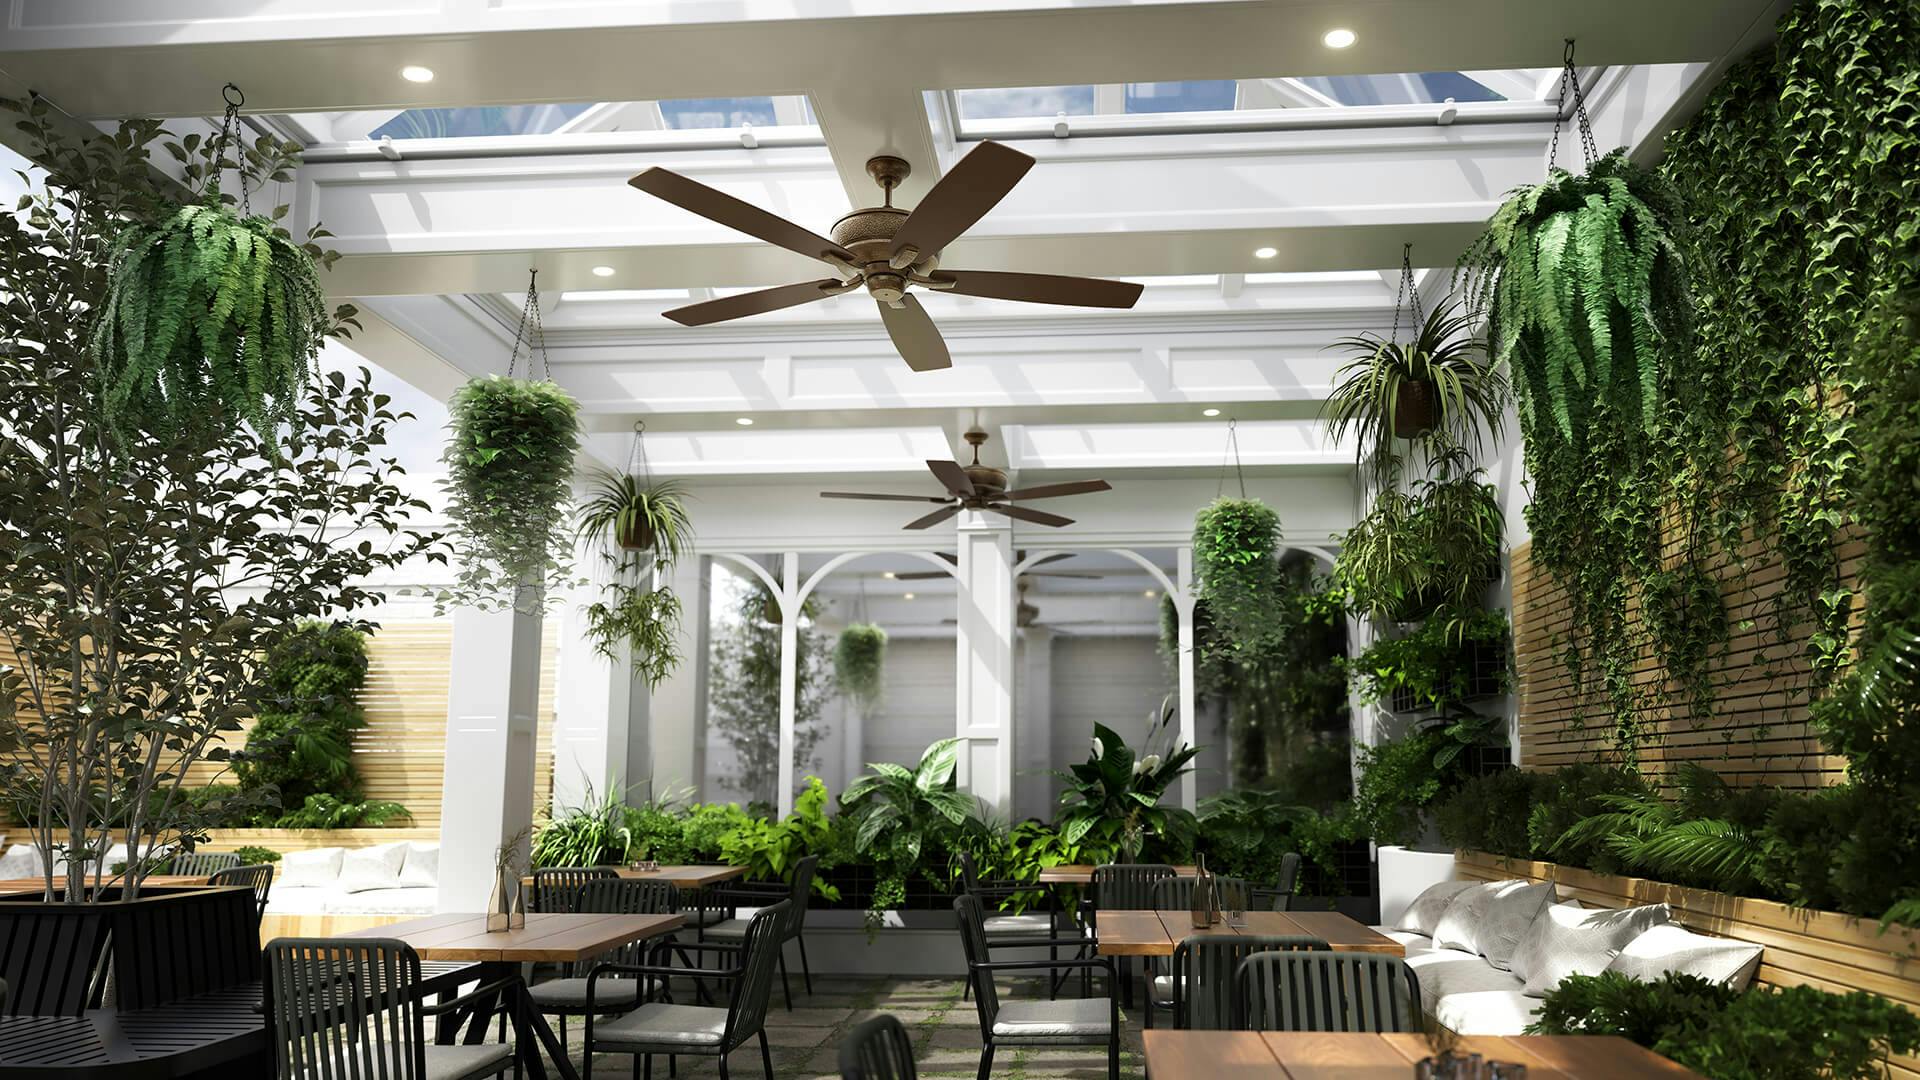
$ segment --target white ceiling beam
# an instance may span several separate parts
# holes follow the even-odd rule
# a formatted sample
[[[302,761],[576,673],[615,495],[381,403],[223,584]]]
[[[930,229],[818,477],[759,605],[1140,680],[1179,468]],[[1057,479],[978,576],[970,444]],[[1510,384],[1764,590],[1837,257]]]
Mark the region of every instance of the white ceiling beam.
[[[1558,63],[1564,37],[1577,37],[1582,61],[1602,65],[1710,60],[1721,56],[1774,0],[1612,0],[1379,0],[1363,5],[1332,0],[1064,5],[1026,1],[955,13],[936,2],[748,0],[703,23],[704,5],[457,5],[434,11],[402,10],[383,3],[297,0],[235,17],[206,19],[206,5],[182,4],[158,12],[145,0],[105,0],[80,7],[57,0],[17,0],[0,52],[0,68],[81,116],[192,115],[211,112],[220,83],[233,80],[247,91],[250,109],[269,112],[812,93],[834,84],[921,89],[1540,67]],[[1356,30],[1360,44],[1347,50],[1326,50],[1319,37],[1334,25]],[[406,83],[397,73],[405,65],[425,65],[438,73],[431,83]]]
[[[851,207],[879,206],[882,202],[882,190],[866,171],[866,161],[881,154],[908,160],[912,173],[894,192],[893,205],[912,208],[941,175],[934,134],[921,95],[910,88],[872,84],[857,75],[811,91],[815,112]],[[815,230],[826,234],[824,222]]]

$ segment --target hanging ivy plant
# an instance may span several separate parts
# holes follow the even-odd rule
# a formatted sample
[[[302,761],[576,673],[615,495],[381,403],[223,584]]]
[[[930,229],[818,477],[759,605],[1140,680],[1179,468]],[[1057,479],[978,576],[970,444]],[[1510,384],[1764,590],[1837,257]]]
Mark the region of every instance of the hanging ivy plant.
[[[870,709],[880,698],[887,635],[883,628],[873,624],[856,623],[846,627],[838,636],[833,656],[836,681],[840,689],[862,709]]]
[[[1279,602],[1284,585],[1275,554],[1281,532],[1277,513],[1257,499],[1219,499],[1197,514],[1193,536],[1195,568],[1200,579],[1200,599],[1205,602],[1229,649],[1255,649],[1272,625],[1271,614]]]
[[[93,325],[90,352],[102,378],[101,419],[123,443],[138,429],[166,437],[220,432],[244,421],[268,439],[280,423],[291,422],[325,339],[355,325],[351,306],[330,309],[316,273],[316,263],[333,259],[316,242],[328,234],[317,227],[300,243],[277,223],[286,208],[277,206],[270,216],[242,213],[218,187],[221,167],[240,169],[243,183],[287,179],[298,162],[299,145],[262,137],[253,147],[226,146],[226,136],[209,148],[197,134],[167,148],[187,169],[189,182],[209,178],[204,196],[152,220],[132,223],[119,234],[108,261],[108,291]]]
[[[456,391],[449,405],[451,436],[443,458],[448,468],[448,515],[456,536],[460,566],[456,587],[442,597],[442,603],[491,607],[510,602],[523,608],[540,605],[539,592],[565,584],[570,561],[567,524],[573,461],[578,443],[577,406],[571,397],[553,382],[490,376],[472,381]]]

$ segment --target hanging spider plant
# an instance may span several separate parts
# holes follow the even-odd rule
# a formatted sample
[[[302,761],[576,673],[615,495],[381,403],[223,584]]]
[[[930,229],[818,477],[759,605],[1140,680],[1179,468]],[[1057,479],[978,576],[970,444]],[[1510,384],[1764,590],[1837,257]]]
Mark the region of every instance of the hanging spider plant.
[[[692,529],[684,504],[686,497],[684,486],[676,481],[664,480],[645,483],[632,474],[603,471],[594,476],[591,493],[581,506],[578,530],[581,537],[597,540],[606,551],[615,548],[628,553],[653,552],[659,563],[669,565],[677,561],[691,545]]]
[[[1391,482],[1385,485],[1368,514],[1344,537],[1334,573],[1354,610],[1380,620],[1407,622],[1422,619],[1440,607],[1475,608],[1484,589],[1499,577],[1505,518],[1495,489],[1483,481],[1464,448],[1442,443],[1429,461],[1429,475],[1404,492]]]
[[[1350,350],[1351,358],[1338,370],[1337,383],[1321,412],[1334,440],[1353,433],[1361,461],[1370,457],[1382,473],[1395,458],[1393,440],[1439,436],[1454,444],[1480,449],[1483,427],[1491,438],[1497,432],[1507,389],[1506,379],[1488,362],[1468,331],[1472,321],[1457,300],[1449,298],[1430,312],[1407,343],[1368,332],[1336,341],[1332,347]]]
[[[616,572],[603,588],[606,598],[587,607],[587,636],[598,652],[611,659],[619,657],[619,646],[624,643],[632,669],[654,689],[681,661],[677,634],[683,606],[667,585],[654,583],[658,573],[672,566],[692,547],[693,531],[684,503],[684,487],[673,480],[644,481],[632,473],[598,472],[589,496],[582,505],[576,532],[581,538],[597,545]]]

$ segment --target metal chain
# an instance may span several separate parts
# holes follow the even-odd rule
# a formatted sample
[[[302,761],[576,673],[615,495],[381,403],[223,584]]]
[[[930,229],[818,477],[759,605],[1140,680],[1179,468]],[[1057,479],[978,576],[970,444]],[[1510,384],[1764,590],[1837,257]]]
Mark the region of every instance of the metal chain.
[[[651,486],[650,466],[644,447],[644,421],[635,421],[633,428],[633,436],[628,465],[629,475],[637,473],[642,478],[644,485]]]
[[[528,378],[534,377],[534,351],[538,349],[544,378],[551,379],[550,361],[546,346],[537,295],[537,269],[530,269],[528,289],[525,298],[521,317],[516,333],[507,373],[508,379],[514,376],[523,339],[528,349]]]
[[[235,162],[241,193],[242,216],[251,216],[244,146],[241,139],[239,112],[245,101],[244,94],[235,84],[229,82],[222,87],[222,96],[226,106],[214,149],[213,186],[217,192],[220,170],[230,143],[240,147],[236,154]]]
[[[1590,169],[1599,156],[1584,98],[1584,91],[1580,84],[1575,64],[1575,39],[1567,38],[1563,52],[1563,68],[1559,85],[1559,107],[1556,112],[1548,161],[1550,171],[1557,163],[1557,149],[1570,91],[1573,104],[1572,111],[1581,140],[1586,167]]]
[[[1223,450],[1223,458],[1216,493],[1216,499],[1223,494],[1228,459],[1230,455],[1241,498],[1246,499],[1246,492],[1237,440],[1237,419],[1229,418],[1227,445]]]
[[[1410,256],[1412,243],[1405,243],[1403,249],[1402,272],[1393,315],[1393,328],[1389,340],[1397,342],[1402,302],[1406,304],[1412,316],[1412,332],[1418,337],[1422,319],[1418,294],[1414,282]]]

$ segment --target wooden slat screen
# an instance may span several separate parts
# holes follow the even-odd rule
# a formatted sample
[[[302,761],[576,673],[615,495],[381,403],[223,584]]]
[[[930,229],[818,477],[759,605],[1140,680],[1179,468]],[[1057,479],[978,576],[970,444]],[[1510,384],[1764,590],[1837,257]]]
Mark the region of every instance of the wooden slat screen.
[[[1776,628],[1772,602],[1784,576],[1779,561],[1758,544],[1749,547],[1745,578],[1722,564],[1717,571],[1728,616],[1729,640],[1708,661],[1718,691],[1711,716],[1693,717],[1683,686],[1669,678],[1650,653],[1644,651],[1636,672],[1636,684],[1650,691],[1641,712],[1639,755],[1643,772],[1659,773],[1682,761],[1700,762],[1737,784],[1768,783],[1797,790],[1827,786],[1844,779],[1845,760],[1826,753],[1807,720],[1808,667],[1802,652],[1809,628],[1791,626],[1783,637]],[[1531,768],[1551,768],[1579,761],[1616,760],[1611,715],[1593,664],[1589,662],[1587,693],[1577,693],[1563,660],[1572,618],[1564,590],[1531,560],[1530,544],[1522,544],[1512,551],[1513,617],[1520,728],[1520,765]],[[1853,583],[1864,547],[1854,541],[1840,548],[1843,581]]]

